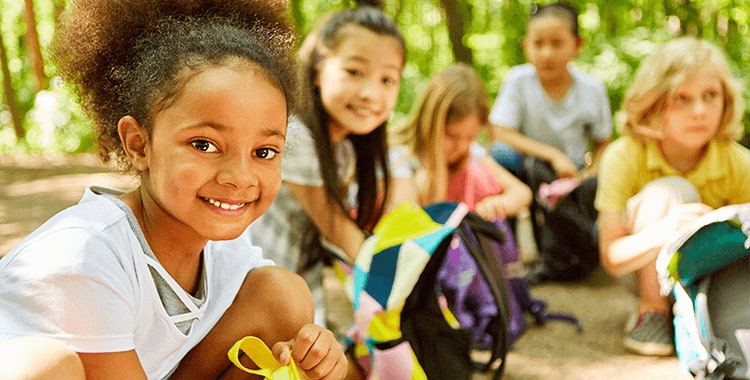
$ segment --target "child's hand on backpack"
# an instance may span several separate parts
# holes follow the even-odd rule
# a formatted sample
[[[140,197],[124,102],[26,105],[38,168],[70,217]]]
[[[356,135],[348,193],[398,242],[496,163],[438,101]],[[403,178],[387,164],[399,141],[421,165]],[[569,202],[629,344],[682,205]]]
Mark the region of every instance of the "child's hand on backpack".
[[[578,172],[577,168],[570,158],[566,155],[560,151],[560,154],[555,155],[553,159],[549,160],[549,163],[555,171],[558,178],[574,178],[577,176]]]
[[[301,328],[296,337],[290,341],[274,343],[272,351],[282,365],[286,365],[293,359],[306,376],[312,379],[318,379],[331,380],[342,379],[346,376],[347,368],[347,360],[342,348],[331,331],[314,324],[307,324]]]
[[[508,211],[513,208],[507,204],[509,200],[501,195],[486,197],[476,205],[475,212],[484,219],[493,222],[504,220],[507,216],[509,212]]]

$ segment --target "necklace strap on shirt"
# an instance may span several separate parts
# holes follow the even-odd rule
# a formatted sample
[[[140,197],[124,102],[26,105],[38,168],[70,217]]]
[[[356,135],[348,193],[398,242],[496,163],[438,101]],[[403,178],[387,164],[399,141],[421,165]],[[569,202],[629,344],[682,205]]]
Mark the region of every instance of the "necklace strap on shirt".
[[[175,294],[188,310],[188,312],[186,313],[170,316],[170,320],[174,323],[176,323],[192,319],[194,318],[199,320],[203,318],[208,302],[203,302],[199,308],[195,303],[190,299],[186,293],[161,265],[160,263],[150,256],[145,256],[147,264],[155,270],[169,286]]]

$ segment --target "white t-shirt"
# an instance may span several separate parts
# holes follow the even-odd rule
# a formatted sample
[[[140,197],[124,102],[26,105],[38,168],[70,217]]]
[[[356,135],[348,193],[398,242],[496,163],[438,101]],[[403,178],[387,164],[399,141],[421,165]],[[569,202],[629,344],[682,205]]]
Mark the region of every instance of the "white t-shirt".
[[[263,259],[261,251],[246,239],[208,243],[203,250],[205,290],[201,306],[185,305],[194,310],[195,321],[187,335],[183,334],[163,306],[149,268],[154,267],[161,273],[166,274],[160,264],[148,256],[142,247],[145,240],[139,227],[133,228],[127,213],[111,195],[103,195],[109,190],[89,187],[79,203],[55,215],[21,242],[0,261],[0,340],[27,335],[44,335],[60,339],[77,352],[117,352],[135,349],[143,368],[150,379],[164,378],[194,346],[204,338],[231,304],[248,272],[257,267],[272,265],[271,261]],[[180,288],[172,288],[181,300],[189,300],[189,294]],[[176,284],[171,277],[164,280]]]
[[[589,140],[606,140],[612,136],[612,115],[606,88],[596,79],[575,69],[569,69],[574,82],[563,99],[554,103],[543,89],[534,66],[528,63],[512,68],[508,73],[489,114],[489,121],[493,124],[512,128],[533,139],[554,147],[565,153],[580,168],[584,166],[584,157],[588,149]]]

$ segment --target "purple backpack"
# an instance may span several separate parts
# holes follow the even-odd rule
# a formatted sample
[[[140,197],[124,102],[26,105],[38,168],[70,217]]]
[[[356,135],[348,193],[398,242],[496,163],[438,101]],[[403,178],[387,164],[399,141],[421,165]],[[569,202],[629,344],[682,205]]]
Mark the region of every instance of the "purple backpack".
[[[491,223],[484,220],[476,214],[469,213],[453,233],[443,262],[437,274],[438,286],[440,290],[446,297],[451,310],[462,327],[471,329],[473,340],[482,348],[487,348],[492,340],[488,328],[491,321],[503,312],[502,307],[506,308],[507,330],[506,349],[510,349],[527,328],[525,312],[531,313],[537,324],[542,324],[548,320],[559,320],[573,322],[578,330],[583,330],[579,320],[571,315],[547,312],[545,300],[532,298],[529,285],[524,276],[524,268],[519,256],[518,247],[506,221]],[[505,287],[499,286],[503,298],[508,303],[498,307],[486,278],[491,278],[491,274],[476,275],[481,271],[497,271],[505,281]]]

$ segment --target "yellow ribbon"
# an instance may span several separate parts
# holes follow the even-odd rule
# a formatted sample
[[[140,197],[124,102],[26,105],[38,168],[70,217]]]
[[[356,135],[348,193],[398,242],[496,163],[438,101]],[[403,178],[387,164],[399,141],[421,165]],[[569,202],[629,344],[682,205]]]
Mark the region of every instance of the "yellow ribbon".
[[[294,360],[290,360],[289,365],[282,365],[277,361],[272,352],[262,340],[253,336],[248,336],[239,340],[232,346],[228,352],[229,360],[236,366],[246,372],[262,376],[266,379],[273,380],[302,380],[307,378],[301,376],[298,371]],[[244,352],[260,369],[255,370],[245,367],[239,360],[240,351]]]

